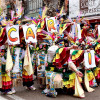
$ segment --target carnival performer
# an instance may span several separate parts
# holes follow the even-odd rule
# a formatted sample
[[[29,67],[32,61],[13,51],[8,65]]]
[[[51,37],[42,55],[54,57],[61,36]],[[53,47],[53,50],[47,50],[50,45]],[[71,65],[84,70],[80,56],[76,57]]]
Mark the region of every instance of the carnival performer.
[[[97,84],[100,85],[100,39],[98,39],[97,43],[96,41],[95,50],[95,58],[96,64],[96,68],[93,69],[94,73],[94,75],[96,79]]]
[[[40,85],[40,88],[44,88],[46,84],[45,77],[45,67],[47,60],[47,51],[48,45],[46,43],[42,43],[38,46],[40,47],[40,51],[37,56],[37,63],[38,67],[37,68],[37,78]]]
[[[29,47],[27,43],[25,54],[24,61],[23,70],[23,74],[22,72],[23,76],[23,86],[26,86],[28,88],[26,89],[35,90],[37,89],[33,86],[33,75],[34,73],[32,65],[31,57]]]
[[[0,90],[2,93],[3,94],[10,94],[12,85],[12,81],[10,75],[9,76],[9,71],[5,70],[7,69],[5,68],[10,66],[7,66],[7,55],[10,55],[8,54],[7,54],[6,50],[6,46],[4,45],[3,44],[0,48]],[[11,65],[13,64],[8,64]],[[10,59],[10,58],[9,57],[9,59]]]
[[[25,40],[20,39],[22,40],[20,44],[20,46],[22,53],[21,60],[22,58],[22,72],[23,86],[27,87],[26,88],[26,89],[31,90],[35,90],[37,89],[33,86],[34,82],[33,76],[34,74],[34,69],[32,63],[32,58],[31,60],[32,56],[32,53],[35,51],[31,49],[29,45],[31,45],[31,43],[27,44],[26,45]],[[23,37],[22,33],[23,35],[23,30],[21,26],[20,31],[20,32],[22,36],[20,38],[22,37],[23,39],[22,35]]]
[[[64,83],[63,75],[64,77],[63,72],[63,66],[67,61],[68,66],[74,71],[75,71],[78,76],[81,77],[84,75],[79,71],[78,71],[76,67],[72,61],[70,57],[70,50],[72,49],[76,49],[77,47],[78,46],[74,45],[70,47],[64,47],[60,48],[56,45],[51,46],[48,50],[48,58],[47,62],[48,61],[46,69],[46,88],[43,92],[47,94],[47,96],[56,97],[57,93],[55,89],[56,88],[62,88],[65,86]],[[78,97],[84,97],[84,93],[83,89],[79,89],[82,94]],[[75,83],[73,83],[74,85],[75,87]]]
[[[82,47],[81,50],[74,50],[72,54],[72,60],[77,67],[84,75],[82,83],[83,85],[81,86],[85,86],[84,87],[88,92],[92,92],[95,90],[93,88],[89,88],[92,87],[97,86],[97,85],[93,71],[92,70],[94,69],[85,69],[84,60],[84,53],[86,52],[90,52],[91,48],[88,49],[87,47],[87,50],[84,50],[84,47]],[[86,49],[86,48],[85,47],[85,49]]]
[[[76,50],[72,53],[72,59],[76,66],[79,67],[80,66],[81,69],[83,69],[83,73],[86,70],[84,69],[85,66],[84,66],[84,53],[85,51],[90,51],[92,49],[92,50],[94,50],[94,44],[96,44],[94,43],[95,42],[95,37],[92,31],[92,29],[90,28],[90,25],[85,24],[83,27],[82,33],[81,36],[82,36],[82,38],[81,41],[80,41],[81,43],[78,44],[78,45],[82,45],[83,42],[83,47],[81,48],[81,50]],[[89,80],[89,86],[93,87],[93,86],[97,86],[96,80],[95,80],[95,77],[93,73],[92,69],[90,69],[85,72],[87,73],[88,79]],[[80,63],[82,63],[83,65],[80,66]],[[83,68],[81,68],[82,66],[84,66]],[[88,49],[86,50],[86,49]],[[89,49],[91,49],[89,50]],[[86,87],[86,86],[85,86]],[[91,91],[92,91],[92,90]]]
[[[13,61],[13,65],[14,64],[12,69],[11,72],[11,77],[13,84],[12,83],[12,87],[11,91],[12,89],[11,94],[12,94],[16,92],[15,90],[15,86],[16,88],[20,83],[21,85],[22,79],[22,68],[23,70],[22,64],[22,60],[24,56],[23,52],[24,54],[24,52],[21,48],[20,46],[16,45],[17,46],[12,46],[11,49],[12,57]],[[22,58],[22,56],[23,56],[23,57]]]
[[[95,36],[94,35],[91,28],[90,29],[90,25],[86,24],[83,26],[83,27],[81,35],[82,39],[82,41],[87,42],[88,39],[89,42],[94,41]]]

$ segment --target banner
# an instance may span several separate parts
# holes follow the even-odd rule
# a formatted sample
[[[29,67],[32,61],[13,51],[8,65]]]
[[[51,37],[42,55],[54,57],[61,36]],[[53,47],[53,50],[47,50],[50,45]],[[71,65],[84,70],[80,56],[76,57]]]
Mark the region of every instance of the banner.
[[[100,14],[100,0],[69,0],[69,9],[70,7],[69,12],[69,17],[74,18],[78,16],[82,17],[85,16],[91,16],[95,15],[93,16],[98,15]]]
[[[19,44],[20,44],[19,35],[19,25],[15,25],[11,26],[6,26],[6,31],[8,39],[7,38],[8,41],[9,46],[10,45],[14,44],[12,45]]]
[[[48,18],[47,16],[46,20],[46,24],[48,32],[54,33],[52,32],[57,32],[57,21],[56,17],[52,17]]]
[[[77,24],[78,35],[78,39],[81,39],[81,29],[80,24]]]
[[[89,51],[91,52],[85,52],[84,55],[85,67],[85,69],[88,69],[96,67],[95,61],[95,57],[94,50]]]
[[[72,32],[71,31],[72,37],[73,39],[75,36],[75,27],[76,27],[75,23],[74,23],[71,28]]]
[[[37,41],[36,35],[37,31],[37,26],[34,24],[32,24],[28,26],[27,25],[23,25],[23,30],[26,43],[31,43],[29,42],[36,43]]]

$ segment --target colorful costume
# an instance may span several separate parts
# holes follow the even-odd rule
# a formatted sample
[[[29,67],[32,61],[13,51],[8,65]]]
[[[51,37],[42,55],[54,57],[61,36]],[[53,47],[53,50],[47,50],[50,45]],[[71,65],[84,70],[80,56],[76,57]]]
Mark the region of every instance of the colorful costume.
[[[45,85],[45,67],[47,60],[47,53],[46,55],[44,51],[40,52],[37,56],[38,56],[37,59],[38,57],[38,61],[37,74],[38,80],[40,83],[40,85]]]
[[[96,54],[95,52],[96,57],[95,55],[96,66],[98,67],[94,68],[94,73],[96,80],[99,86],[100,82],[100,67],[99,69],[100,65],[100,41],[98,40],[95,47],[95,50]]]
[[[27,46],[25,53],[24,61],[23,70],[23,86],[25,86],[29,87],[33,85],[33,69],[31,59],[30,53],[28,45]]]
[[[48,67],[46,67],[46,81],[47,87],[49,83],[50,89],[49,93],[47,93],[47,95],[51,95],[52,94],[55,98],[57,94],[55,89],[58,88],[62,88],[63,90],[63,86],[64,87],[68,88],[65,90],[67,91],[67,89],[71,88],[73,88],[73,90],[75,89],[74,93],[73,93],[75,96],[84,97],[84,92],[82,88],[81,89],[80,85],[78,85],[80,87],[76,87],[78,86],[76,85],[79,84],[80,84],[81,80],[79,77],[77,77],[75,73],[70,71],[69,72],[66,70],[68,66],[63,67],[63,65],[67,62],[68,65],[73,64],[72,63],[72,62],[70,58],[70,50],[67,49],[67,47],[59,48],[57,47],[59,46],[51,46],[48,50]],[[78,89],[80,88],[80,92]],[[79,92],[79,96],[78,94]],[[55,49],[52,49],[53,48]]]
[[[8,65],[7,62],[7,56],[9,55],[8,52],[10,51],[7,51],[7,55],[5,49],[1,49],[1,53],[0,58],[1,62],[0,63],[0,78],[1,76],[0,81],[1,81],[0,84],[0,89],[1,87],[0,91],[6,93],[10,91],[11,91],[12,83],[11,76],[10,78],[9,70],[7,70],[7,66],[8,67],[10,67],[6,65]],[[4,55],[1,54],[4,53]],[[9,59],[11,60],[10,57]],[[9,65],[11,65],[10,63]],[[10,68],[8,68],[8,69],[9,69]]]
[[[12,70],[11,73],[11,77],[13,81],[13,85],[14,87],[18,85],[18,83],[17,85],[18,81],[22,79],[22,68],[23,70],[22,65],[22,58],[21,60],[22,53],[22,49],[19,47],[12,47],[13,51],[13,52],[12,56],[14,65]]]
[[[95,78],[93,73],[91,69],[87,70],[85,70],[84,63],[84,50],[75,50],[74,52],[73,50],[72,56],[72,60],[76,66],[77,66],[80,71],[81,69],[81,73],[82,71],[84,75],[83,84],[84,86],[85,84],[85,87],[88,92],[92,92],[93,90],[92,88],[91,90],[89,86],[94,87],[92,86],[96,86]],[[88,82],[88,83],[87,84],[87,82]],[[88,86],[88,89],[87,87]]]

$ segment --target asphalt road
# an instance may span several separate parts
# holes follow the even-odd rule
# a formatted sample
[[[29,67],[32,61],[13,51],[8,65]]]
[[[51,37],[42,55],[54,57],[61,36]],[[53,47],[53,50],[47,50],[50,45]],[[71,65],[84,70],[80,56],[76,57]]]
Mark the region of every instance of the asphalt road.
[[[17,87],[16,90],[17,91],[16,94],[10,95],[0,95],[0,100],[80,100],[80,98],[77,98],[69,95],[61,94],[57,95],[57,97],[55,98],[47,97],[43,94],[41,93],[42,91],[43,90],[39,89],[39,84],[38,86],[37,82],[35,82],[35,85],[37,89],[36,91],[32,91],[26,90],[24,87],[20,86],[22,87]],[[100,100],[100,85],[99,87],[95,87],[95,92],[90,93],[86,92],[85,93],[86,97],[83,99],[81,100]]]

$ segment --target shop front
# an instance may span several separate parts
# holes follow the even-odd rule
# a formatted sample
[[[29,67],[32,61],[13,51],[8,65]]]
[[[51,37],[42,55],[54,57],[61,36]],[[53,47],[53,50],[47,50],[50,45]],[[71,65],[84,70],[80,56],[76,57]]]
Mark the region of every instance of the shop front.
[[[74,0],[69,0],[69,17],[73,19],[82,18],[83,18],[83,20],[88,22],[89,23],[94,27],[95,24],[100,24],[100,0],[76,0],[72,1]]]

